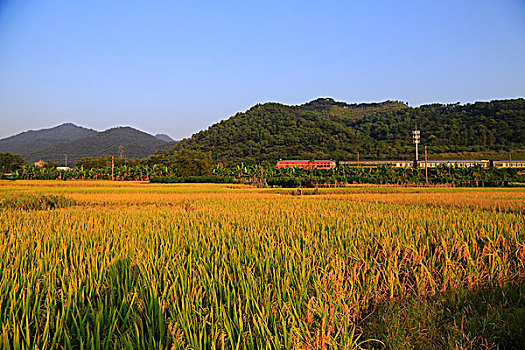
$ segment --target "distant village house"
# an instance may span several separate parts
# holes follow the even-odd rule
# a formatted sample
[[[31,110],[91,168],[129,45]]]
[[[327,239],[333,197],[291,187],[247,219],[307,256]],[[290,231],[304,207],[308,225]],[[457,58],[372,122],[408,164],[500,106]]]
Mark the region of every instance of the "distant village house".
[[[39,168],[42,168],[48,163],[42,160],[40,160],[36,162],[35,161],[34,166],[35,166]]]

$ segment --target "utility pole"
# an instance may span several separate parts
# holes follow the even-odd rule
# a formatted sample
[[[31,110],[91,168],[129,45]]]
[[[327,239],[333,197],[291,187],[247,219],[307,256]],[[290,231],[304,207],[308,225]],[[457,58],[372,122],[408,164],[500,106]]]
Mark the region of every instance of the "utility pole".
[[[122,160],[124,157],[124,146],[120,145],[119,147],[119,151],[120,157]]]
[[[67,154],[65,154],[65,167],[67,167]]]
[[[359,165],[360,158],[359,151],[357,153],[357,164]]]
[[[417,130],[417,125],[416,123],[416,128],[413,132],[413,137],[415,145],[415,158],[414,167],[418,167],[418,146],[420,142],[420,132],[421,131]]]
[[[426,182],[428,185],[428,167],[427,150],[427,146],[425,146],[425,174]]]
[[[112,156],[112,161],[111,176],[112,180],[114,180],[114,156]]]

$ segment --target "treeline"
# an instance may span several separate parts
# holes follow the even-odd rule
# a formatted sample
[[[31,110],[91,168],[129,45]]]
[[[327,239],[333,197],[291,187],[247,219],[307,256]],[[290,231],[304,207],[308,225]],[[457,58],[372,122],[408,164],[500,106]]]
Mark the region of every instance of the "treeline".
[[[76,163],[76,168],[87,169],[108,168],[112,166],[119,167],[125,166],[129,168],[136,167],[151,168],[156,167],[165,168],[169,168],[171,173],[181,176],[198,176],[210,174],[212,169],[212,162],[211,153],[183,149],[178,151],[172,150],[167,154],[156,154],[142,159],[128,160],[109,156],[97,157],[90,157],[84,158]]]
[[[181,150],[171,150],[169,153],[157,154],[141,159],[129,160],[108,156],[98,157],[90,157],[84,158],[77,162],[75,167],[85,169],[105,168],[113,166],[120,167],[124,166],[129,167],[150,167],[157,166],[171,168],[172,172],[180,176],[189,176],[210,174],[212,167],[212,162],[211,153],[183,149]]]
[[[404,169],[387,167],[371,168],[351,168],[346,170],[344,174],[326,174],[311,176],[284,175],[267,178],[267,185],[271,187],[277,186],[282,187],[303,187],[307,188],[322,187],[342,187],[352,184],[409,185],[448,185],[462,187],[496,187],[525,184],[525,177],[519,175],[515,169],[481,168],[482,167],[458,168],[442,166],[442,167],[428,169],[428,175],[421,168],[408,168]]]
[[[340,165],[332,169],[314,169],[266,167],[258,165],[252,166],[243,164],[233,167],[225,167],[220,164],[211,169],[210,155],[193,151],[175,152],[172,156],[160,155],[153,156],[135,164],[121,160],[115,162],[112,167],[111,157],[86,159],[82,165],[69,170],[47,167],[40,167],[22,165],[7,175],[0,174],[2,178],[16,179],[61,180],[104,180],[127,181],[148,181],[156,183],[239,183],[255,185],[261,187],[341,187],[353,184],[391,184],[395,185],[444,184],[455,186],[507,186],[515,184],[525,185],[525,175],[520,175],[516,169],[504,168],[485,168],[478,166],[461,168],[442,165],[436,168],[430,168],[427,172],[420,168],[396,168],[389,165],[374,167],[355,167]]]
[[[212,168],[211,154],[192,150],[173,151],[168,154],[156,154],[143,159],[129,160],[108,156],[84,158],[75,163],[75,168],[66,171],[57,169],[57,163],[47,162],[41,167],[30,164],[23,160],[21,156],[8,153],[0,153],[0,176],[11,173],[10,178],[34,178],[47,179],[68,177],[78,179],[110,179],[112,169],[115,176],[120,176],[137,180],[147,178],[152,174],[156,174],[161,170],[162,174],[173,176],[198,176],[211,174]]]
[[[410,185],[426,184],[437,185],[468,186],[472,187],[485,186],[507,186],[513,184],[525,184],[525,175],[520,175],[516,169],[504,168],[484,168],[478,165],[470,167],[462,167],[441,165],[435,168],[429,168],[427,173],[423,168],[398,168],[387,165],[383,165],[376,167],[352,167],[344,165],[340,165],[332,169],[277,168],[273,167],[268,169],[260,166],[246,166],[242,165],[232,168],[216,167],[213,172],[216,176],[241,179],[245,182],[260,186],[299,187],[342,187],[351,184],[377,184]]]
[[[127,181],[149,181],[152,177],[159,176],[163,176],[176,177],[181,176],[173,169],[168,167],[156,166],[151,167],[147,166],[128,166],[124,165],[119,167],[108,167],[87,169],[79,168],[75,168],[68,170],[53,168],[25,167],[20,168],[9,174],[0,174],[0,178],[15,180],[104,180]]]
[[[367,104],[349,104],[328,99],[319,99],[300,106],[291,106],[275,103],[259,104],[243,113],[239,113],[210,127],[175,145],[172,150],[189,149],[212,153],[213,161],[232,166],[239,163],[271,165],[279,159],[320,159],[355,160],[359,152],[361,159],[412,159],[414,150],[411,133],[416,124],[421,131],[421,146],[428,146],[429,155],[466,152],[479,153],[490,159],[493,152],[511,152],[525,155],[525,99],[520,99],[485,102],[477,102],[473,104],[433,104],[412,108],[401,102],[395,101]]]
[[[466,167],[448,166],[442,165],[435,168],[429,168],[427,172],[420,168],[396,168],[389,165],[384,165],[376,167],[352,167],[344,165],[340,165],[332,169],[274,168],[267,168],[260,166],[251,166],[242,165],[231,168],[226,168],[219,166],[213,169],[213,176],[173,177],[167,176],[153,177],[151,181],[157,183],[201,182],[220,183],[240,183],[256,185],[260,187],[285,187],[290,188],[301,187],[305,188],[328,187],[343,187],[353,184],[406,185],[444,185],[474,187],[494,187],[525,184],[525,175],[520,175],[516,169],[504,168],[484,168],[480,166]]]

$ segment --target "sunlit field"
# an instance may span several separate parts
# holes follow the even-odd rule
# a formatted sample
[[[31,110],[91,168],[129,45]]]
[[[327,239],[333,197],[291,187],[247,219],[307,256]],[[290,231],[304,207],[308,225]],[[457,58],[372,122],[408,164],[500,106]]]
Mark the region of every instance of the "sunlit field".
[[[525,189],[492,189],[365,187],[313,190],[259,189],[243,185],[165,184],[98,181],[1,181],[0,192],[0,348],[192,349],[275,348],[293,349],[420,348],[518,348],[525,340]]]

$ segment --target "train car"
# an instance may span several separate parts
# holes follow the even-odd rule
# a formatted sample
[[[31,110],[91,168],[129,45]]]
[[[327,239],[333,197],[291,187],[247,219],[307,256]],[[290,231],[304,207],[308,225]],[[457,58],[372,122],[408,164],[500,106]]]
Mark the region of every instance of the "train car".
[[[389,165],[393,167],[401,168],[412,167],[413,165],[413,161],[401,160],[367,160],[363,161],[341,161],[340,164],[345,165],[351,167],[376,167],[382,165]]]
[[[499,168],[508,168],[525,169],[525,160],[509,161],[500,160],[498,161],[494,161],[492,162],[494,167]]]
[[[435,168],[439,166],[458,167],[462,168],[475,166],[479,166],[483,168],[488,168],[492,167],[501,168],[506,168],[525,169],[525,160],[509,161],[505,161],[501,160],[497,161],[485,160],[429,160],[426,162],[423,160],[418,160],[418,167],[423,168]],[[340,161],[338,164],[351,167],[377,167],[383,165],[388,165],[397,168],[409,168],[414,166],[414,161],[410,160],[366,160],[362,161]],[[276,168],[290,167],[325,169],[336,168],[336,162],[332,160],[317,160],[313,161],[303,160],[281,160],[277,162]]]
[[[319,169],[331,169],[336,167],[336,162],[333,160],[279,160],[276,165],[277,168],[301,168],[314,169],[312,168]]]
[[[490,161],[486,160],[428,160],[427,162],[423,161],[418,161],[418,166],[422,168],[428,167],[429,168],[433,168],[437,167],[441,165],[449,166],[464,167],[470,167],[478,165],[484,168],[490,167]]]
[[[430,168],[434,168],[443,165],[448,166],[465,167],[469,167],[478,165],[484,168],[487,168],[491,166],[490,161],[486,160],[428,160],[427,162],[420,160],[418,162],[418,167],[423,168],[427,167]],[[340,164],[352,167],[375,167],[383,165],[389,165],[396,168],[407,168],[414,167],[414,161],[410,160],[369,160],[365,161],[341,161]]]
[[[525,160],[510,161],[496,160],[497,161],[487,160],[429,160],[427,166],[430,168],[436,167],[440,165],[452,166],[463,167],[469,167],[478,165],[484,168],[496,167],[497,168],[508,168],[525,169]],[[423,168],[425,167],[425,161],[419,161],[418,165]]]

